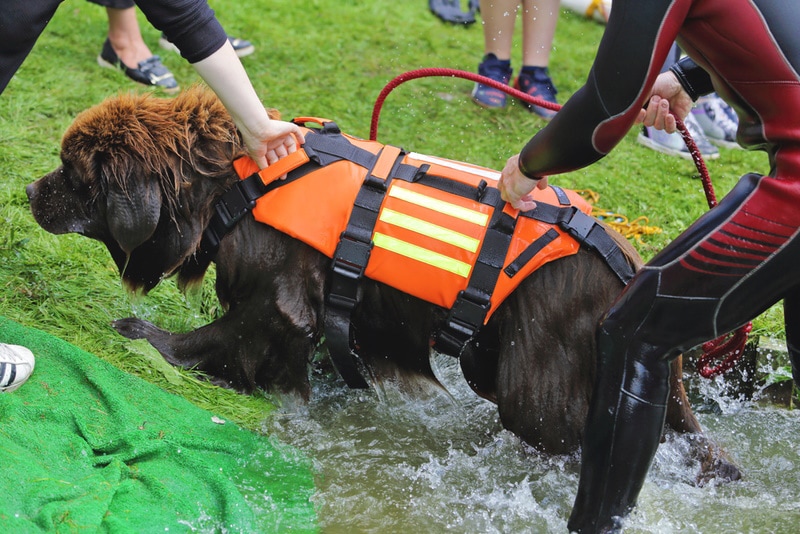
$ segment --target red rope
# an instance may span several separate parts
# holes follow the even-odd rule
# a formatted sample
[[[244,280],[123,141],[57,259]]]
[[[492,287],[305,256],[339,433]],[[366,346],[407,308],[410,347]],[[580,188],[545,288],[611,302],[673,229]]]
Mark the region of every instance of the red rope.
[[[424,68],[406,72],[396,77],[385,86],[376,100],[373,110],[370,127],[370,140],[376,140],[381,109],[388,95],[398,86],[410,80],[426,77],[458,77],[493,87],[528,103],[556,111],[560,109],[561,105],[535,97],[502,83],[480,75],[455,69],[441,68]],[[742,355],[749,333],[752,329],[752,323],[747,323],[729,336],[725,335],[703,344],[702,348],[704,353],[698,360],[696,367],[701,376],[708,378],[721,374],[731,369]],[[696,144],[682,120],[676,117],[677,127],[690,153],[700,175],[709,209],[713,208],[718,204],[707,167]],[[721,358],[723,362],[711,367],[710,362]]]
[[[425,68],[406,72],[396,77],[387,84],[380,93],[373,108],[370,130],[370,140],[376,140],[381,109],[386,98],[396,87],[407,81],[425,77],[458,77],[491,86],[505,92],[510,95],[532,104],[556,111],[562,107],[558,104],[546,101],[537,97],[534,97],[507,85],[484,76],[461,70],[444,68]]]
[[[724,373],[731,369],[742,356],[749,334],[752,330],[752,322],[748,322],[733,333],[721,336],[702,345],[703,353],[696,363],[696,368],[699,374],[707,379]],[[701,176],[709,208],[713,208],[718,204],[707,168],[697,147],[683,121],[676,117],[676,124]],[[714,366],[710,363],[717,360],[722,361]]]

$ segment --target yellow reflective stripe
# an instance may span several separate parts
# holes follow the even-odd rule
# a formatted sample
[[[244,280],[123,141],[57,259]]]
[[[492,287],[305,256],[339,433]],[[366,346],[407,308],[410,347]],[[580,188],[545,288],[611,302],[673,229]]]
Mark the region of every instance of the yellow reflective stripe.
[[[486,226],[488,222],[488,215],[484,213],[434,198],[428,196],[399,186],[392,186],[389,192],[389,196],[403,200],[416,205],[431,209],[440,213],[447,215],[481,226]]]
[[[380,220],[389,224],[400,227],[455,246],[473,253],[477,251],[480,241],[474,238],[438,225],[390,209],[384,208],[381,213]]]
[[[373,237],[374,246],[380,248],[387,250],[455,274],[464,278],[468,277],[471,267],[469,264],[401,240],[376,232]]]

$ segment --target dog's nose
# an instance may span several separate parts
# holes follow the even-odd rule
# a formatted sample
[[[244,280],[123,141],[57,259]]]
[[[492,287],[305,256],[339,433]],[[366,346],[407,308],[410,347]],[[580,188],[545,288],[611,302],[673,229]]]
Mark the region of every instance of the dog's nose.
[[[35,189],[34,184],[30,184],[26,186],[26,194],[28,198],[29,202],[34,198],[36,187]]]

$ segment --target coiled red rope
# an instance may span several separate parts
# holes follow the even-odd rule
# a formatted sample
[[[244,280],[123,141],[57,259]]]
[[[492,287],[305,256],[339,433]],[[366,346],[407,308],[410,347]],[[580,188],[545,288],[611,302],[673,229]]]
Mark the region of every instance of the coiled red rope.
[[[742,356],[750,333],[752,329],[752,323],[748,322],[730,335],[726,334],[703,344],[702,347],[703,353],[698,359],[695,366],[699,374],[707,379],[724,373],[731,369]],[[684,123],[676,117],[676,123],[683,139],[701,176],[709,209],[713,208],[718,204],[707,168],[700,152]],[[713,366],[714,361],[721,361]]]
[[[477,74],[461,70],[445,68],[424,68],[406,72],[392,79],[381,91],[374,104],[370,126],[370,140],[376,141],[381,110],[388,95],[398,86],[410,80],[427,77],[458,77],[493,87],[528,103],[556,111],[562,106],[527,94],[505,84]],[[742,355],[749,333],[752,329],[752,323],[748,323],[731,334],[707,342],[702,345],[703,354],[696,363],[697,373],[706,378],[711,378],[730,370]],[[697,146],[683,121],[676,117],[677,127],[691,155],[702,181],[709,210],[718,204],[707,167]],[[718,365],[711,365],[716,360],[722,360]]]

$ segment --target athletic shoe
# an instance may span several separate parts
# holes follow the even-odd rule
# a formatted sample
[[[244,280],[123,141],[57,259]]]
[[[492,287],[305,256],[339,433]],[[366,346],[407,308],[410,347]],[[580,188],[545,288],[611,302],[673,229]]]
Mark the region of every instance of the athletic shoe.
[[[509,60],[501,61],[494,54],[490,53],[485,56],[478,67],[478,74],[486,77],[503,84],[508,85],[512,75],[512,71]],[[489,108],[505,108],[507,95],[502,90],[480,83],[476,83],[472,93],[472,98],[474,102],[481,106]]]
[[[103,67],[122,70],[129,78],[139,83],[146,85],[160,88],[167,93],[176,93],[180,89],[172,73],[162,64],[159,56],[154,55],[138,64],[136,68],[130,68],[121,61],[113,49],[109,40],[105,40],[101,53],[97,59],[99,65]]]
[[[515,88],[529,95],[551,103],[557,104],[556,95],[557,91],[549,75],[549,71],[547,67],[527,67],[522,70],[519,76],[514,83]],[[537,105],[532,104],[523,100],[519,101],[532,112],[547,120],[551,119],[555,116],[556,111]]]
[[[639,134],[636,140],[641,144],[652,149],[666,154],[680,157],[691,160],[692,156],[679,132],[669,134],[664,131],[645,126]],[[719,158],[719,151],[706,137],[692,114],[689,114],[684,121],[688,131],[698,148],[702,157],[709,160]]]
[[[692,110],[692,114],[710,142],[726,148],[741,148],[736,141],[736,135],[738,127],[738,118],[732,108],[716,94],[711,94],[698,99],[696,105]]]
[[[0,343],[0,392],[12,392],[21,386],[31,375],[34,369],[35,361],[33,354],[30,350],[22,346],[5,344]]]
[[[227,37],[238,57],[244,57],[250,55],[255,51],[255,47],[250,41],[229,36]],[[168,40],[164,34],[161,34],[159,41],[160,48],[178,53],[180,52],[177,46]]]
[[[468,11],[462,11],[460,5],[460,0],[429,0],[429,8],[431,12],[442,20],[449,23],[456,24],[461,24],[468,25],[476,22],[475,15],[478,6],[473,7],[473,1],[469,3]]]

